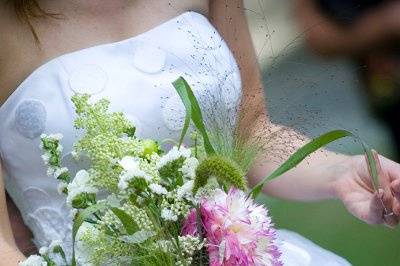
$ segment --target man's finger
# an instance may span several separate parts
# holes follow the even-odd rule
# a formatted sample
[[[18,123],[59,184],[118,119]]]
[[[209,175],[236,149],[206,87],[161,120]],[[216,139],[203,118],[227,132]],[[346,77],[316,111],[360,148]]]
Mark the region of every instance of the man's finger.
[[[398,200],[394,199],[393,204],[393,212],[396,216],[400,216],[400,202]]]
[[[383,202],[384,192],[381,188],[376,192],[375,192],[370,204],[369,212],[370,214],[366,222],[372,224],[381,224],[383,223],[383,219],[384,207],[382,203]]]
[[[400,202],[400,179],[395,179],[397,180],[392,181],[390,187],[392,193],[396,200]]]
[[[393,228],[399,223],[398,218],[395,214],[393,210],[393,205],[394,201],[396,201],[393,196],[391,191],[387,189],[383,190],[379,189],[383,191],[382,202],[384,206],[383,211],[383,218],[385,225],[391,228]]]
[[[385,225],[391,228],[397,227],[395,226],[399,223],[398,216],[397,216],[392,212],[388,214],[384,214],[384,221]]]

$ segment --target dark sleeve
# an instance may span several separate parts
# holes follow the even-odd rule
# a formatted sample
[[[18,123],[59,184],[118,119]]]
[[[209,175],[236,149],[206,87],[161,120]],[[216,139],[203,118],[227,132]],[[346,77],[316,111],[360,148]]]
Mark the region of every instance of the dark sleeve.
[[[350,24],[353,22],[365,12],[369,10],[377,7],[385,2],[390,2],[387,0],[315,0],[318,8],[320,8],[321,12],[332,19],[341,24],[346,25]]]

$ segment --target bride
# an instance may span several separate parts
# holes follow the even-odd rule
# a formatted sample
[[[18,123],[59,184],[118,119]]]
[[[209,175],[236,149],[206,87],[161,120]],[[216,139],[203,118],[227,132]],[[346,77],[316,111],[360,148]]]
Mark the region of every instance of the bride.
[[[37,247],[48,245],[51,239],[66,239],[70,233],[70,222],[63,198],[58,194],[55,180],[46,177],[45,168],[40,158],[39,139],[42,133],[60,132],[64,135],[63,146],[70,147],[76,137],[72,124],[74,114],[69,98],[75,93],[84,92],[110,99],[113,109],[122,111],[133,120],[140,136],[162,139],[177,137],[182,124],[182,108],[171,84],[178,76],[184,76],[192,86],[207,114],[220,115],[211,100],[218,99],[218,105],[224,105],[226,113],[231,114],[241,105],[241,116],[238,129],[245,131],[253,138],[268,140],[268,152],[261,155],[249,174],[250,183],[254,184],[279,164],[279,152],[287,143],[301,145],[303,137],[292,131],[269,122],[265,111],[261,79],[243,10],[243,3],[239,0],[147,0],[85,1],[11,0],[0,2],[0,149],[3,176],[0,180],[0,256],[2,265],[15,265],[25,257],[17,248],[7,212],[5,194],[6,189],[20,211],[24,222],[32,232]],[[353,215],[370,224],[385,224],[392,227],[397,225],[400,212],[400,165],[378,155],[381,188],[375,193],[371,183],[368,167],[363,156],[348,156],[325,151],[310,157],[307,162],[270,183],[263,191],[269,195],[286,199],[306,201],[338,198]],[[294,233],[280,230],[279,243],[285,265],[350,265],[347,261]],[[68,147],[63,153],[63,160],[73,164]]]

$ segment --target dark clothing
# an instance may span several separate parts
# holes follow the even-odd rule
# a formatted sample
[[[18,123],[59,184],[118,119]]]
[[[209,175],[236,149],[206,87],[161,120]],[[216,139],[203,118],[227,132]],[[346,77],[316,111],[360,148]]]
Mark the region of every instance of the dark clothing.
[[[317,0],[318,7],[328,16],[333,19],[337,22],[343,24],[347,24],[351,23],[355,20],[361,16],[367,11],[371,9],[375,8],[383,3],[391,1],[389,0]]]

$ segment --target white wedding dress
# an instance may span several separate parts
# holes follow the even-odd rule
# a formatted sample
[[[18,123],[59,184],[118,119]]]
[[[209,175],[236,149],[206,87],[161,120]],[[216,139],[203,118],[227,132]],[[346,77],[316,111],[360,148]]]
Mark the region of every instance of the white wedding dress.
[[[111,101],[111,110],[124,112],[135,124],[138,136],[159,139],[173,138],[177,139],[183,124],[184,109],[171,83],[181,75],[189,81],[199,100],[206,118],[213,120],[212,124],[219,124],[221,131],[233,127],[241,93],[241,82],[238,67],[228,47],[214,28],[204,16],[193,12],[187,12],[142,34],[123,41],[92,47],[58,57],[46,63],[34,71],[16,90],[0,108],[0,153],[3,164],[6,189],[20,210],[24,220],[33,233],[35,244],[39,247],[49,244],[52,239],[69,240],[71,233],[71,221],[64,197],[58,194],[56,179],[46,176],[46,169],[42,160],[39,146],[41,133],[63,133],[62,144],[65,148],[63,152],[63,162],[72,169],[78,169],[85,162],[75,162],[70,153],[71,147],[78,134],[73,127],[74,109],[70,99],[74,93],[90,93],[94,99],[107,98]],[[347,261],[324,249],[295,233],[279,229],[278,239],[284,265],[350,265]]]

